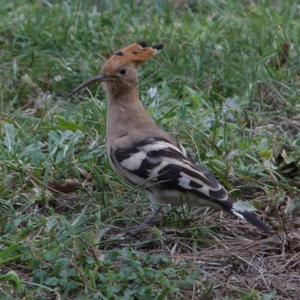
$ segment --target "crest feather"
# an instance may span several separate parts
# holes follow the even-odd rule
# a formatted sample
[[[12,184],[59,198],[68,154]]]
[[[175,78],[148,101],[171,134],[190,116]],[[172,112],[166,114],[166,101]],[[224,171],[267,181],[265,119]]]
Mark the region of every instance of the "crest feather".
[[[140,42],[142,43],[138,43],[132,44],[118,51],[112,56],[109,58],[105,64],[105,67],[108,68],[112,67],[113,68],[117,68],[120,66],[132,63],[135,64],[139,65],[147,61],[153,57],[163,48],[163,44],[159,44],[152,46],[147,47],[145,42]]]

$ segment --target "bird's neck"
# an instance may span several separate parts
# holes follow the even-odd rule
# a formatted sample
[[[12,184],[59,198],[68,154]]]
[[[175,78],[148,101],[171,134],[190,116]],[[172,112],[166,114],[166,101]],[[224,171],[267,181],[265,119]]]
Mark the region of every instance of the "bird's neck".
[[[117,96],[109,95],[108,107],[107,128],[108,143],[114,142],[114,140],[127,135],[136,130],[142,130],[151,127],[156,126],[154,122],[148,114],[142,103],[139,98],[139,93],[137,87],[121,95]]]

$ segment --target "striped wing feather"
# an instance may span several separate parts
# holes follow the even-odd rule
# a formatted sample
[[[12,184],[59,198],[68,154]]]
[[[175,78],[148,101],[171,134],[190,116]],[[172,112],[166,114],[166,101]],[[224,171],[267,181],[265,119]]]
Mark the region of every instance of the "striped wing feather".
[[[176,190],[182,193],[197,195],[200,199],[208,200],[221,205],[224,208],[231,209],[231,202],[226,191],[218,181],[203,167],[196,164],[190,159],[186,150],[181,145],[177,147],[169,142],[161,139],[150,138],[134,145],[129,149],[116,149],[111,151],[111,159],[117,171],[124,177],[134,184],[145,187],[150,190]]]

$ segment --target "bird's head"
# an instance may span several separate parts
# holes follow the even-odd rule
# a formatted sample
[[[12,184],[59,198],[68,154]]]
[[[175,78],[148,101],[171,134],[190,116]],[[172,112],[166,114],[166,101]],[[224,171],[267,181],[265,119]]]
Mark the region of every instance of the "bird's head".
[[[162,43],[157,45],[148,47],[145,42],[140,42],[142,43],[133,44],[117,52],[110,57],[104,64],[102,68],[101,74],[94,77],[88,80],[77,87],[68,95],[70,96],[76,93],[82,89],[96,82],[103,82],[104,87],[108,94],[112,96],[116,96],[127,91],[136,87],[138,83],[138,68],[141,64],[155,56],[163,47]]]

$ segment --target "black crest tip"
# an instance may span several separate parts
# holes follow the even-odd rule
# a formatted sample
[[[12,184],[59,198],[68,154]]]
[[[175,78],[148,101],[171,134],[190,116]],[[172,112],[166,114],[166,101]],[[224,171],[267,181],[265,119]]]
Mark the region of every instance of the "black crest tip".
[[[144,48],[147,47],[147,43],[144,41],[140,41],[142,42],[138,42],[139,45]]]
[[[158,50],[159,50],[163,49],[164,45],[160,43],[161,44],[157,44],[153,46],[151,47]]]
[[[124,56],[124,53],[121,51],[116,51],[118,52],[114,53],[114,55],[120,56]]]

